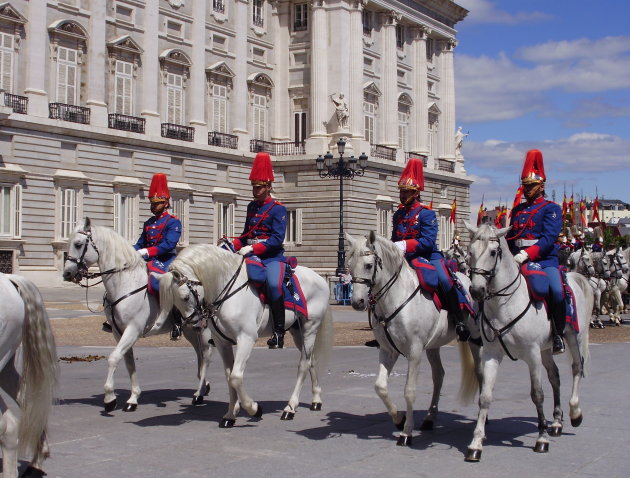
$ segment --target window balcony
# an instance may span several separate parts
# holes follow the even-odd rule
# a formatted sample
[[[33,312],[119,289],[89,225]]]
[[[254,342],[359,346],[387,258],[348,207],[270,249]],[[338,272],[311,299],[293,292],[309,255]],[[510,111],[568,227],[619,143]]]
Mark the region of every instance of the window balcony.
[[[262,16],[260,15],[256,15],[256,13],[253,17],[252,21],[253,25],[258,27],[263,28],[264,26],[264,21]]]
[[[208,144],[214,146],[232,149],[238,149],[238,136],[214,131],[208,133]]]
[[[305,154],[305,143],[296,141],[288,142],[272,142],[254,139],[250,141],[250,152],[266,152],[275,156],[279,156],[298,155]]]
[[[192,127],[169,123],[161,123],[161,137],[176,139],[190,142],[194,141],[194,128]]]
[[[455,171],[455,163],[452,161],[450,161],[442,159],[437,159],[436,162],[436,169],[440,171],[444,171],[454,173]]]
[[[213,0],[213,11],[219,13],[223,14],[225,11],[225,5],[224,0]]]
[[[396,161],[396,148],[393,148],[382,145],[371,145],[371,156],[383,159],[392,161]]]
[[[405,163],[406,161],[407,163],[410,158],[415,158],[422,159],[423,163],[423,165],[426,169],[428,162],[428,157],[422,154],[413,152],[405,152]]]
[[[26,114],[27,112],[28,99],[27,97],[11,94],[4,92],[4,105],[13,109],[13,113]]]
[[[120,114],[108,114],[108,127],[114,129],[144,134],[145,132],[145,126],[146,120],[142,118]]]
[[[62,120],[82,124],[90,124],[90,109],[86,107],[71,105],[60,103],[49,103],[49,118]]]

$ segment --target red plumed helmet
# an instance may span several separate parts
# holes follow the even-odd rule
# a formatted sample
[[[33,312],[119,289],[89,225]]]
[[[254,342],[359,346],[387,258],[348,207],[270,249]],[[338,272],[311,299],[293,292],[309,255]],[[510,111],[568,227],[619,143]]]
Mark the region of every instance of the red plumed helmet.
[[[249,178],[253,186],[254,185],[264,185],[274,181],[274,175],[271,163],[271,159],[269,154],[265,152],[258,152],[254,160]]]
[[[167,176],[163,173],[157,173],[153,176],[149,190],[149,200],[152,202],[161,202],[170,199],[170,195],[167,182]]]
[[[527,152],[521,176],[521,183],[526,184],[536,182],[544,182],[546,179],[544,168],[543,157],[541,151],[535,149]]]
[[[416,158],[410,158],[398,182],[399,189],[424,190],[423,160]]]

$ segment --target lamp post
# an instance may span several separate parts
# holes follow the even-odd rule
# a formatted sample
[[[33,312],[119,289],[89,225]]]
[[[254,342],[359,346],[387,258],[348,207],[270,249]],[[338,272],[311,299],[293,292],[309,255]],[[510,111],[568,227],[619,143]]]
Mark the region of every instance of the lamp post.
[[[339,275],[345,271],[345,260],[343,210],[344,197],[343,180],[352,179],[356,176],[363,176],[367,164],[368,156],[363,152],[358,159],[353,156],[344,159],[344,155],[346,142],[344,138],[340,138],[337,142],[337,150],[339,154],[339,158],[335,161],[333,156],[329,151],[323,156],[319,155],[316,160],[316,165],[320,178],[330,178],[339,179],[339,226],[338,249],[337,253],[338,257],[336,275]]]

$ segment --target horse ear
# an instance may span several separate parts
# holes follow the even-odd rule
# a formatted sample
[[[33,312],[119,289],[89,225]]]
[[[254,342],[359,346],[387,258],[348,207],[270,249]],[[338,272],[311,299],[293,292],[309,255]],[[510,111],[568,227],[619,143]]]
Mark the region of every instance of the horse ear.
[[[471,225],[468,221],[464,221],[464,226],[465,224],[466,229],[474,235],[477,232],[478,228]]]
[[[376,234],[374,230],[371,230],[368,235],[368,241],[370,244],[374,244],[376,241]]]
[[[348,232],[345,232],[345,237],[346,241],[352,246],[353,244],[354,246],[355,240]]]
[[[178,283],[183,281],[184,279],[183,274],[182,276],[181,272],[176,269],[174,269],[169,272],[172,274],[173,278],[174,281],[178,282]]]
[[[85,218],[84,225],[84,232],[87,233],[91,232],[91,222],[90,218],[86,216]]]
[[[511,230],[512,226],[509,226],[498,230],[497,233],[497,237],[501,237],[504,236]]]

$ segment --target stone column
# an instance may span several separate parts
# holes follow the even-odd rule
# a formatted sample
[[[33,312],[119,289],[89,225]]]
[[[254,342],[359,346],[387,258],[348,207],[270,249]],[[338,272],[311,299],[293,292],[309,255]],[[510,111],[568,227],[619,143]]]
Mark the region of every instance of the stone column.
[[[397,101],[397,57],[396,34],[396,26],[400,18],[400,14],[392,11],[382,14],[383,23],[382,30],[382,38],[383,86],[382,104],[380,105],[381,117],[380,119],[383,133],[377,140],[380,139],[379,144],[394,148],[398,148],[398,121],[397,112],[398,108]]]
[[[30,0],[28,3],[28,17],[29,21],[25,24],[26,36],[28,39],[25,57],[29,59],[26,63],[26,71],[25,94],[29,98],[28,109],[28,113],[35,116],[48,117],[48,108],[49,98],[46,89],[46,76],[42,69],[44,65],[49,65],[50,50],[47,46],[47,37],[48,33],[46,21],[47,17],[47,0]]]
[[[142,85],[142,95],[141,116],[146,119],[146,134],[150,136],[161,136],[161,124],[159,102],[161,95],[161,75],[159,65],[158,33],[159,29],[159,0],[147,0],[145,4],[144,15],[144,23],[143,50],[144,48],[142,71],[143,78]]]
[[[327,56],[328,46],[327,22],[326,13],[323,0],[316,0],[312,6],[311,51],[310,90],[311,130],[310,138],[319,138],[326,137],[327,132],[323,124],[328,120],[326,114],[329,100],[327,96],[328,86],[328,60]]]
[[[457,42],[453,39],[442,42],[442,47],[440,61],[440,68],[441,88],[440,93],[442,114],[440,120],[440,128],[442,137],[442,145],[440,157],[450,160],[455,160],[455,102],[454,79],[453,51]]]
[[[283,2],[275,2],[271,3],[272,13],[270,28],[272,32],[274,49],[273,54],[275,59],[274,76],[274,85],[272,100],[274,120],[272,124],[271,135],[271,141],[287,142],[291,140],[291,106],[288,92],[289,78],[289,50],[292,4]]]
[[[249,141],[250,137],[248,131],[248,97],[249,99],[247,84],[247,60],[248,56],[247,49],[248,5],[248,0],[237,0],[234,2],[235,10],[235,46],[234,50],[235,58],[234,66],[233,91],[231,95],[231,118],[233,126],[233,133],[239,137],[239,149],[249,151]]]
[[[351,135],[355,144],[355,152],[360,148],[360,143],[364,138],[363,109],[363,41],[362,12],[363,6],[361,1],[359,0],[353,2],[350,12],[350,23],[349,27],[350,31],[349,69],[349,114],[350,112],[349,124]],[[359,154],[365,147],[364,145]]]
[[[412,117],[413,128],[411,142],[411,151],[427,155],[428,153],[427,137],[428,117],[428,98],[427,75],[427,64],[426,53],[427,37],[430,32],[430,30],[423,26],[419,26],[413,29],[414,38],[413,83],[412,83],[414,99],[414,103]]]
[[[187,102],[190,107],[190,114],[189,118],[190,124],[195,130],[194,142],[200,144],[208,144],[208,128],[206,118],[206,106],[208,102],[206,75],[206,59],[205,55],[206,45],[206,6],[208,2],[204,1],[192,1],[192,14],[193,18],[192,29],[192,64],[190,68],[190,86],[187,92]]]
[[[86,105],[90,107],[91,113],[90,123],[94,126],[108,127],[108,121],[107,115],[108,113],[105,95],[106,90],[105,85],[107,59],[106,48],[106,2],[101,2],[97,1],[90,4],[91,11],[89,23],[88,54],[88,74],[87,97]]]

